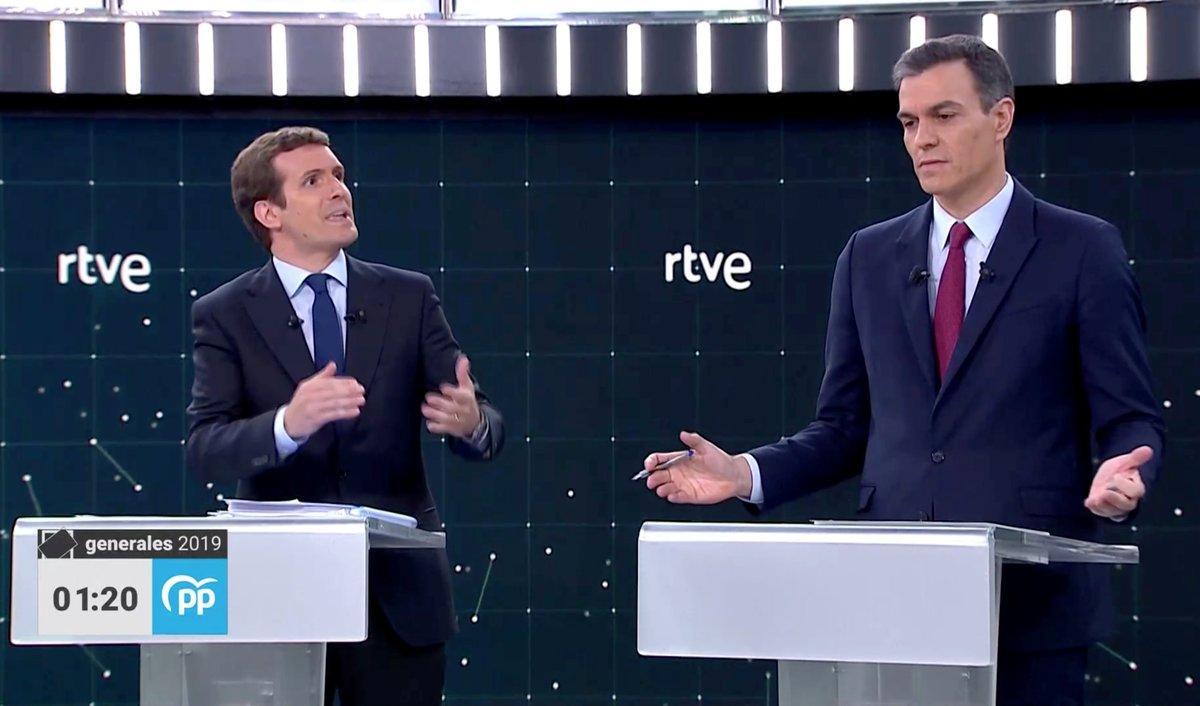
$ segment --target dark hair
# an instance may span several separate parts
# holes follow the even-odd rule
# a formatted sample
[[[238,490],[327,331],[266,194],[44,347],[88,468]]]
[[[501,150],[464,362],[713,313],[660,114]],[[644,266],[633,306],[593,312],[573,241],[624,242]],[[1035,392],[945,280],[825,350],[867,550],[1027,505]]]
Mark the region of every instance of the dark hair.
[[[1001,98],[1014,98],[1014,87],[1010,70],[1003,56],[984,42],[981,38],[971,35],[958,34],[932,39],[905,52],[894,65],[892,76],[894,88],[898,90],[903,79],[917,75],[937,65],[950,62],[963,61],[973,76],[983,111],[988,112]]]
[[[270,252],[271,244],[270,232],[255,216],[254,209],[257,202],[264,199],[281,206],[286,206],[281,180],[272,160],[279,154],[310,144],[329,146],[331,141],[326,133],[316,128],[299,126],[295,127],[284,127],[259,136],[238,154],[231,168],[232,195],[236,211],[257,242]]]

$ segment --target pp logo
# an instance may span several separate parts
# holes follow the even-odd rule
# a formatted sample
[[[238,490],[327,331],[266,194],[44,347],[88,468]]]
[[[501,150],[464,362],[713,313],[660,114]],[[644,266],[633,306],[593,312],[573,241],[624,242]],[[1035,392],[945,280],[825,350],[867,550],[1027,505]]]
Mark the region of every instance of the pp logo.
[[[181,616],[185,615],[189,609],[193,610],[199,615],[203,615],[206,609],[210,609],[215,605],[216,597],[214,589],[210,588],[203,588],[208,584],[215,583],[216,579],[211,577],[199,580],[187,575],[177,575],[167,580],[161,591],[161,600],[164,608],[169,612],[176,612]],[[176,595],[175,602],[177,610],[172,609],[172,593]]]
[[[227,559],[154,559],[153,564],[154,605],[153,634],[228,634]]]

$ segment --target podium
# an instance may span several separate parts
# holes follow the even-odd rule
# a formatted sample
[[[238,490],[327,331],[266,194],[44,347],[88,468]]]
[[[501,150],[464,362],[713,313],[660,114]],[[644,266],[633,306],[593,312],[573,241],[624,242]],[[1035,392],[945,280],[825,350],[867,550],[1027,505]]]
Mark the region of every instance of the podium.
[[[144,706],[322,706],[324,699],[325,643],[367,639],[368,551],[373,548],[444,548],[444,534],[419,530],[387,518],[384,513],[353,514],[180,517],[106,517],[18,518],[12,538],[11,642],[16,645],[141,644],[140,703]]]
[[[979,523],[821,522],[805,525],[645,522],[638,543],[638,650],[641,655],[778,660],[780,706],[993,706],[995,702],[998,625],[1003,563],[1138,563],[1137,547],[1105,545],[1052,536],[1048,533]]]

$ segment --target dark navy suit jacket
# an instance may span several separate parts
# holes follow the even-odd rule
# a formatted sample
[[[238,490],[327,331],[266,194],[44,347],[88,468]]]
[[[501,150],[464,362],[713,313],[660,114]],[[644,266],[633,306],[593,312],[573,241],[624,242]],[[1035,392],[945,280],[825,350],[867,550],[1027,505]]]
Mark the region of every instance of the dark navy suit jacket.
[[[274,444],[273,423],[277,408],[289,401],[298,383],[316,371],[301,329],[287,325],[295,314],[272,263],[244,274],[197,300],[193,306],[194,376],[186,450],[188,466],[205,481],[238,482],[237,497],[264,500],[296,499],[367,505],[416,517],[420,529],[441,531],[441,521],[424,470],[420,442],[423,419],[420,408],[424,394],[445,382],[454,383],[459,347],[451,333],[430,279],[424,275],[347,257],[347,312],[364,312],[365,319],[346,325],[346,373],[366,387],[366,402],[358,419],[324,426],[281,463]],[[369,553],[369,590],[400,637],[413,646],[443,642],[456,631],[447,557],[444,550],[375,550]],[[490,428],[487,447],[481,451],[457,439],[446,439],[452,451],[468,459],[490,459],[500,451],[504,437],[502,416],[479,391],[481,413],[486,414]]]
[[[1158,476],[1165,441],[1145,349],[1145,319],[1139,292],[1117,229],[1104,221],[1038,200],[1018,183],[987,262],[995,276],[979,280],[943,383],[938,382],[926,283],[911,275],[928,267],[932,203],[854,233],[836,263],[826,344],[826,365],[815,421],[793,436],[751,452],[759,464],[765,509],[861,473],[858,513],[863,520],[981,521],[1034,529],[1086,540],[1100,540],[1101,521],[1084,507],[1097,462],[1147,444],[1156,455],[1140,472],[1148,488]],[[1044,649],[1084,645],[1107,634],[1112,624],[1109,575],[1101,566],[1008,566],[1002,580],[1001,648]]]

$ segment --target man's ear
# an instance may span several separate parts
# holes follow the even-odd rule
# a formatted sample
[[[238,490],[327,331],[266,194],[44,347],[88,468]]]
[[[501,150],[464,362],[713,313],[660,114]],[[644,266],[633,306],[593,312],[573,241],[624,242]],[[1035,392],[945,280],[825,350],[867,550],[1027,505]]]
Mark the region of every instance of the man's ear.
[[[998,141],[1003,142],[1010,134],[1015,116],[1015,103],[1011,97],[1004,97],[994,105],[991,112],[997,121],[996,126],[997,131],[996,136]]]
[[[257,221],[269,230],[275,230],[279,228],[281,224],[279,209],[277,205],[267,200],[263,199],[258,201],[254,205],[254,214]]]

